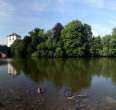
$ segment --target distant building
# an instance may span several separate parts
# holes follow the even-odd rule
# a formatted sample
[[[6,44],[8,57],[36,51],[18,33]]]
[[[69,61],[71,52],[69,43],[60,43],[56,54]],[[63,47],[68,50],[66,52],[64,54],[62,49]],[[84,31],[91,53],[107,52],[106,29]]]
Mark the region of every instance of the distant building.
[[[14,42],[15,41],[22,38],[21,37],[21,36],[15,33],[13,33],[7,36],[7,46],[10,47]]]

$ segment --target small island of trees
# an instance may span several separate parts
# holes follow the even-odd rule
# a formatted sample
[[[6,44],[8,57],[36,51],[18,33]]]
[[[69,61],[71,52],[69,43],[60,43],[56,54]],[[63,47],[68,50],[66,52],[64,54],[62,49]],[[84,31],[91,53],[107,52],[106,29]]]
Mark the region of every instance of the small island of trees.
[[[115,57],[116,55],[116,28],[114,28],[112,33],[111,35],[99,36],[93,36],[91,26],[82,22],[78,20],[74,20],[64,26],[60,23],[58,23],[51,29],[46,32],[42,29],[40,28],[36,28],[30,32],[29,32],[27,36],[26,36],[21,40],[16,40],[10,48],[11,54],[14,57],[41,57],[58,58],[79,57]]]

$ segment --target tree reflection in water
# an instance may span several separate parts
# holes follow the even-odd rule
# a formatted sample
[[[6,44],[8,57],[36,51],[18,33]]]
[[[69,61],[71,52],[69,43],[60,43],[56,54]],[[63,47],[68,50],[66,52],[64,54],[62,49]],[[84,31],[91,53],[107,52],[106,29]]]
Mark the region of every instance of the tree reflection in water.
[[[116,63],[115,61],[116,59],[110,59],[112,58],[106,59],[108,58],[92,59],[38,59],[34,58],[29,60],[19,59],[15,59],[11,62],[10,63],[14,69],[14,71],[16,71],[21,74],[23,71],[23,73],[34,81],[37,82],[41,82],[45,80],[52,81],[56,86],[60,86],[64,85],[71,88],[73,90],[79,90],[82,88],[86,88],[90,86],[92,76],[96,75],[99,76],[103,76],[107,78],[109,77],[112,78],[113,83],[115,84],[116,80],[116,73],[115,75],[116,67]]]
[[[87,70],[89,65],[88,64],[88,60],[79,60],[71,59],[67,60],[57,59],[56,60],[52,59],[33,59],[29,60],[18,59],[14,60],[11,63],[16,70],[21,73],[21,72],[25,72],[23,73],[34,81],[39,83],[40,82],[45,81],[45,80],[53,82],[54,85],[55,83],[55,86],[60,86],[58,87],[64,86],[68,87],[75,91],[80,90],[82,88],[86,88],[90,86],[91,78],[91,74]]]
[[[11,75],[13,75],[14,79],[18,79],[8,85],[11,86],[15,83],[17,89],[13,88],[13,90],[18,91],[16,92],[17,96],[23,93],[24,97],[26,95],[28,96],[24,98],[25,102],[28,100],[31,104],[33,102],[30,100],[36,100],[36,99],[41,93],[47,97],[46,100],[46,108],[50,107],[52,106],[49,105],[54,103],[54,108],[56,102],[56,106],[58,102],[61,103],[61,99],[59,98],[59,94],[60,92],[60,96],[72,96],[73,93],[80,93],[83,89],[84,91],[88,90],[90,94],[90,102],[86,105],[94,105],[96,101],[96,100],[102,102],[103,100],[103,103],[98,103],[96,104],[102,106],[105,101],[107,101],[107,102],[113,98],[109,97],[106,97],[109,95],[114,97],[116,92],[115,83],[116,85],[116,59],[114,58],[100,58],[94,59],[96,58],[86,59],[38,59],[34,58],[29,60],[23,59],[14,59],[8,63],[8,70],[10,70]],[[27,88],[31,92],[27,93]],[[19,88],[23,88],[19,91],[18,90]],[[42,110],[45,107],[45,106],[42,106]],[[18,76],[15,78],[14,76]],[[33,94],[32,96],[31,98],[31,94]],[[22,77],[20,76],[25,75]],[[29,79],[24,79],[27,78]],[[50,110],[52,109],[47,109]]]

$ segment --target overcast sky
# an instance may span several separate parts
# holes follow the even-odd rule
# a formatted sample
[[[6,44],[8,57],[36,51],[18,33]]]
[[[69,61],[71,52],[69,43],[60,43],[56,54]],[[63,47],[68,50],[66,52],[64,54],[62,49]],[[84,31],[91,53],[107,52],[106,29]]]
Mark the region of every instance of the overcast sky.
[[[0,37],[1,39],[5,38],[5,36],[13,32],[19,33],[22,36],[26,35],[29,31],[36,27],[40,27],[47,30],[47,29],[52,27],[56,22],[60,22],[64,25],[70,21],[74,19],[78,19],[91,25],[93,30],[93,34],[96,35],[102,35],[111,33],[112,28],[116,26],[116,0],[0,0]]]

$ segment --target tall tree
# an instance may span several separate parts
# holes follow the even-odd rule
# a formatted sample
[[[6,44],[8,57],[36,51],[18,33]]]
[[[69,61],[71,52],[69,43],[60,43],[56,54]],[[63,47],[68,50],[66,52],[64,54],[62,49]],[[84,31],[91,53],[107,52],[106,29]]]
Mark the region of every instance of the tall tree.
[[[18,57],[26,57],[26,52],[24,44],[22,40],[17,40],[12,44],[11,48],[11,52],[13,56]]]
[[[116,39],[113,39],[113,37],[110,41],[110,56],[116,56]]]
[[[116,39],[116,27],[112,29],[112,37]]]
[[[100,36],[96,37],[93,37],[91,41],[91,46],[90,51],[92,56],[102,56],[102,54],[103,46],[102,41]]]
[[[75,57],[80,56],[88,55],[89,51],[89,42],[92,37],[91,27],[90,26],[86,24],[82,24],[80,21],[76,20],[75,20],[71,22],[65,26],[63,32],[62,31],[62,36],[64,44],[64,48],[66,52],[67,56],[71,57]],[[88,51],[85,51],[86,50]]]
[[[44,41],[44,30],[39,28],[36,28],[30,32],[29,33],[29,37],[31,38],[31,42],[29,46],[28,47],[28,52],[31,54],[38,49],[36,49],[37,47],[37,45]]]
[[[63,29],[63,25],[61,23],[57,23],[53,28],[52,30],[53,34],[53,36],[52,34],[53,38],[59,40],[61,36],[61,32]]]
[[[105,37],[104,35],[102,39],[103,45],[103,56],[109,56],[110,52],[109,54],[110,50],[110,41],[112,37],[111,35],[105,35]]]

